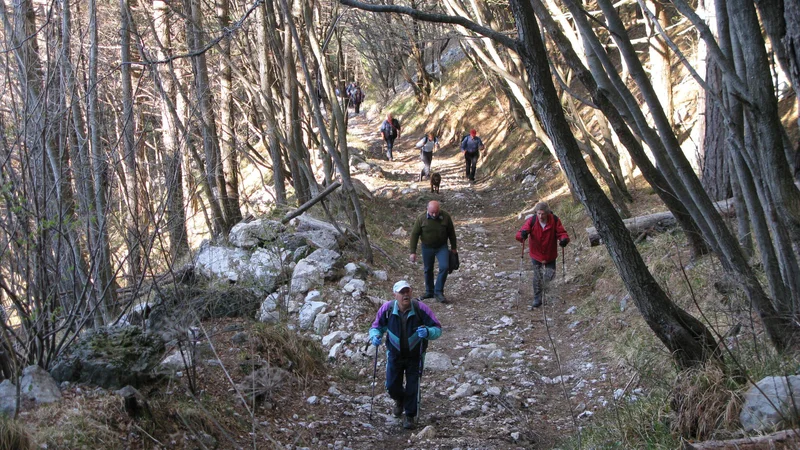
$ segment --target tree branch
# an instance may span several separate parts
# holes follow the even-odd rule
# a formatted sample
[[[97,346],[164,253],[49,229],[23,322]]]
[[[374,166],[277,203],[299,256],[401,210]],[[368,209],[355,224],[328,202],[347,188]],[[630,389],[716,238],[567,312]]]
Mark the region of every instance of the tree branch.
[[[421,21],[452,24],[461,26],[485,37],[492,39],[501,44],[515,51],[518,51],[519,42],[506,35],[475,23],[463,17],[449,16],[449,15],[425,12],[403,6],[393,5],[378,5],[370,4],[355,0],[338,0],[341,4],[370,12],[385,13],[395,13],[407,15],[413,18]]]

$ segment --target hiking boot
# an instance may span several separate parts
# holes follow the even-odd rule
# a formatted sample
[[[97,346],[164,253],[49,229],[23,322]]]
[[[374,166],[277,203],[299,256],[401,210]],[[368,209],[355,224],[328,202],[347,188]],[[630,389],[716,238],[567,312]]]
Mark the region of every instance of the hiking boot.
[[[534,308],[537,308],[541,306],[542,304],[541,298],[537,298],[539,297],[535,298],[532,304],[533,309]]]
[[[440,303],[445,304],[449,303],[446,297],[442,294],[436,294],[435,296],[436,300]]]
[[[413,416],[407,416],[407,414],[404,418],[403,423],[403,428],[406,429],[414,429],[415,427],[415,417]]]
[[[425,299],[435,298],[433,297],[435,297],[433,293],[425,293],[423,297],[421,298]]]
[[[402,415],[403,411],[403,406],[401,402],[399,401],[395,401],[395,405],[393,408],[392,412],[394,417],[398,418]]]

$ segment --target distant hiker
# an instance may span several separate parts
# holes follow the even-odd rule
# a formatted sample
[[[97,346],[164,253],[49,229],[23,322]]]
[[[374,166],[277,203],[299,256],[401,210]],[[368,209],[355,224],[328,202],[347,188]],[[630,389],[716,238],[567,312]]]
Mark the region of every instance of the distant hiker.
[[[377,347],[381,344],[383,333],[388,331],[387,348],[386,385],[389,396],[394,400],[393,415],[398,418],[405,412],[403,427],[407,429],[414,429],[418,406],[419,378],[421,372],[428,341],[438,339],[441,334],[441,325],[430,307],[417,298],[412,300],[412,287],[403,279],[394,284],[393,291],[395,300],[384,303],[379,310],[369,332],[371,343]],[[405,387],[402,385],[405,376]]]
[[[356,83],[354,87],[351,91],[349,95],[350,95],[350,101],[354,104],[355,113],[358,114],[360,110],[360,106],[364,99],[364,94],[360,86]]]
[[[429,177],[431,173],[431,166],[434,148],[437,152],[440,148],[439,140],[432,131],[417,142],[416,147],[421,149],[420,153],[423,166],[422,170],[420,174],[419,181],[422,181],[424,177]]]
[[[523,242],[530,237],[529,250],[534,270],[533,282],[534,298],[531,306],[535,308],[542,305],[542,298],[543,282],[549,282],[554,278],[558,253],[557,243],[563,248],[569,243],[570,239],[559,218],[551,212],[546,202],[538,202],[534,208],[534,215],[529,218],[519,230],[516,235],[516,241]]]
[[[387,158],[389,161],[393,161],[393,145],[396,138],[400,136],[401,128],[399,120],[393,118],[391,113],[388,113],[386,119],[382,123],[379,129],[379,131],[382,135],[387,147]]]
[[[439,201],[430,201],[427,206],[427,211],[416,220],[411,233],[410,248],[410,262],[416,262],[416,250],[418,241],[421,241],[422,255],[424,270],[426,292],[423,298],[434,298],[441,303],[448,303],[443,291],[448,273],[450,252],[457,253],[457,241],[453,221],[448,213],[440,209]],[[434,283],[434,260],[438,260],[438,274]],[[448,249],[448,239],[450,243],[450,249]]]
[[[477,136],[477,131],[473,129],[469,132],[469,136],[465,136],[462,141],[460,147],[462,152],[464,153],[466,166],[466,176],[471,182],[475,182],[475,173],[478,159],[480,155],[480,151],[486,148],[480,137]]]

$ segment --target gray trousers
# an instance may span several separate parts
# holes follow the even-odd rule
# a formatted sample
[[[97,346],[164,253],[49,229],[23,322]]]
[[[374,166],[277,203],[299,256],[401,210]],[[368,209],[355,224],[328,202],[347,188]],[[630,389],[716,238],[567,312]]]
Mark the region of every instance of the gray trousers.
[[[542,292],[549,282],[553,280],[555,276],[556,266],[556,260],[545,263],[542,263],[532,258],[533,270],[533,281],[534,299],[542,300]]]

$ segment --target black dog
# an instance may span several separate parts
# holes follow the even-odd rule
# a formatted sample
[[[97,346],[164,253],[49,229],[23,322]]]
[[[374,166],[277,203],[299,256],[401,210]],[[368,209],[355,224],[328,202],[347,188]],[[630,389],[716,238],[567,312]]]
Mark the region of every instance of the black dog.
[[[431,192],[437,193],[438,195],[440,186],[441,180],[441,175],[438,173],[433,173],[431,176],[430,180]]]

